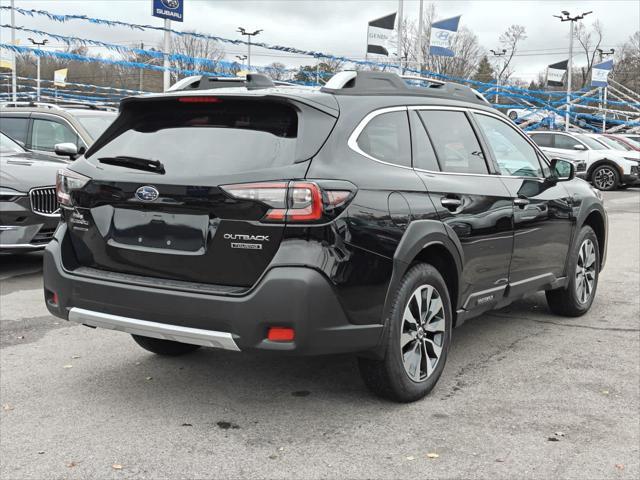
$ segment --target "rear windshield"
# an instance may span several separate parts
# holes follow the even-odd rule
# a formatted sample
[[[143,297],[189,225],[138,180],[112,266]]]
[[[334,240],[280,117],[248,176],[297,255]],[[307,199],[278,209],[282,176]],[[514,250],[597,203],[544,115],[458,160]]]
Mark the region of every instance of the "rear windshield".
[[[131,156],[160,161],[167,167],[178,164],[182,168],[205,169],[207,173],[234,173],[289,165],[296,161],[296,146],[298,134],[298,114],[294,107],[285,103],[222,99],[209,103],[183,103],[173,99],[169,102],[141,102],[128,112],[123,113],[123,118],[118,121],[119,129],[114,133],[110,131],[106,134],[111,140],[105,145],[90,153],[90,157],[96,160],[103,157]]]

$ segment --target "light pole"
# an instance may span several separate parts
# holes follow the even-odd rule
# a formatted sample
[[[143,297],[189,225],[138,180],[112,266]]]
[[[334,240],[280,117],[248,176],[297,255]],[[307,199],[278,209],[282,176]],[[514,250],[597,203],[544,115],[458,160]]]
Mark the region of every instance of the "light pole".
[[[606,120],[607,98],[608,90],[607,86],[605,86],[600,88],[601,92],[600,91],[602,102],[602,118],[603,116],[602,125],[602,133],[606,133]],[[607,52],[600,48],[595,50],[599,53],[599,60],[601,64],[605,56],[607,56],[615,54],[615,50],[616,49],[612,48]]]
[[[496,86],[495,103],[498,104],[499,98],[500,76],[500,72],[496,77]],[[490,51],[493,55],[495,57],[501,57],[507,54],[507,49],[503,49],[499,51],[497,50],[491,49]]]
[[[38,103],[41,98],[41,90],[40,86],[41,82],[41,67],[40,56],[36,54],[37,75],[36,73],[37,81],[36,96]],[[42,47],[48,42],[47,38],[40,42],[38,42],[29,37],[28,40],[35,46]]]
[[[244,36],[247,36],[247,44],[248,48],[247,53],[247,63],[249,70],[251,67],[251,37],[256,36],[261,33],[263,29],[256,30],[252,32],[248,32],[244,27],[238,27],[237,32]]]
[[[590,11],[579,14],[572,17],[568,11],[562,11],[560,15],[554,15],[555,18],[559,18],[563,22],[570,21],[570,35],[569,54],[567,70],[567,88],[566,103],[565,126],[565,131],[569,131],[570,102],[571,98],[572,76],[572,63],[573,47],[574,27],[574,23],[594,12]]]

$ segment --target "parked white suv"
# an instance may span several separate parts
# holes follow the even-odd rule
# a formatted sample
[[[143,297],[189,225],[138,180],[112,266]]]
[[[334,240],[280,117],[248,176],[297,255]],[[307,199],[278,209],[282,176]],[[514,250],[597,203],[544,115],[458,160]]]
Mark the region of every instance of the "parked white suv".
[[[532,139],[551,157],[558,156],[576,161],[585,161],[587,169],[585,179],[589,181],[597,188],[601,190],[614,190],[622,186],[640,185],[640,160],[637,152],[621,151],[612,149],[588,135],[576,133],[541,131],[528,132]]]

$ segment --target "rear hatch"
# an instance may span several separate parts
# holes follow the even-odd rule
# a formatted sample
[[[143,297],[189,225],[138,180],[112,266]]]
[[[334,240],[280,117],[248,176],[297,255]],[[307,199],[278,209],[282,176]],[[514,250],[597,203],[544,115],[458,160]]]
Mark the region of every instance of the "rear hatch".
[[[71,243],[80,267],[125,274],[218,285],[249,287],[257,281],[278,250],[285,227],[285,218],[277,214],[284,206],[289,179],[304,179],[310,160],[324,143],[335,123],[337,113],[328,108],[316,108],[300,100],[269,96],[219,95],[198,95],[131,99],[124,102],[119,116],[82,159],[72,165],[70,169],[91,179],[70,192],[70,202],[64,216],[69,228]]]

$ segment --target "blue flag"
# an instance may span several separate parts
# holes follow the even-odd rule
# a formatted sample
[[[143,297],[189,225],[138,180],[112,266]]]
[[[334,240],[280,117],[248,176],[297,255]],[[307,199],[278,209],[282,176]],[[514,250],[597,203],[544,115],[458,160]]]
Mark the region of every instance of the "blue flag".
[[[610,60],[593,66],[592,71],[592,77],[591,86],[598,87],[608,87],[608,76],[610,72],[613,68],[613,62],[614,61]]]
[[[450,48],[457,33],[461,16],[457,16],[451,18],[434,22],[431,27],[430,48],[430,55],[453,57],[455,55],[453,50]]]

